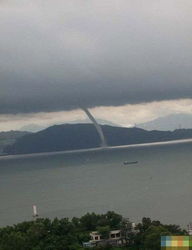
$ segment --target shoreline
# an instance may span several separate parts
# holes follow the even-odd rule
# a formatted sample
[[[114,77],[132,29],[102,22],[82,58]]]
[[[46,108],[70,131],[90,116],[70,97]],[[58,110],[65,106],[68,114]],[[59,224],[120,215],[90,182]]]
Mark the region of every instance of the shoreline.
[[[0,155],[0,160],[13,159],[24,158],[28,157],[45,156],[57,155],[64,154],[68,154],[81,153],[99,151],[108,151],[116,149],[133,148],[143,147],[158,146],[162,146],[166,145],[177,144],[192,143],[192,138],[187,139],[171,140],[167,141],[153,142],[147,143],[133,144],[114,146],[100,147],[83,149],[71,150],[60,151],[44,152],[34,153],[24,154],[4,155]]]

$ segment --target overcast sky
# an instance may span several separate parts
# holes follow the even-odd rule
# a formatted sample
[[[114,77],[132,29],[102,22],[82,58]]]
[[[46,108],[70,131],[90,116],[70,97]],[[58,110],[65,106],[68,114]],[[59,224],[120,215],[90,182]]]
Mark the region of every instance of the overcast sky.
[[[187,102],[191,102],[192,92],[192,4],[191,0],[73,0],[0,0],[0,113],[1,129],[5,129],[5,117],[11,122],[22,121],[27,118],[38,117],[39,121],[46,115],[54,117],[59,112],[63,111],[70,116],[76,114],[66,110],[74,110],[81,106],[85,106],[101,112],[106,115],[106,119],[112,119],[112,115],[125,109],[131,111],[126,107],[134,107],[139,112],[136,108],[141,107],[153,110],[154,103],[158,103],[158,107],[172,103],[177,106],[187,98]],[[138,119],[136,114],[135,121],[141,120],[150,120],[155,115],[148,116],[146,111],[143,119],[143,112]],[[128,119],[119,123],[128,124],[133,122]],[[189,113],[187,105],[183,112]]]

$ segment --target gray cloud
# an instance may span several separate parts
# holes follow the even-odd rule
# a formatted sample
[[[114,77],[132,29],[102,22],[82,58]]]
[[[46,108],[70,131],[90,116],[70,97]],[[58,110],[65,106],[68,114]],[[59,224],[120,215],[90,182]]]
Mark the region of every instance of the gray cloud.
[[[9,0],[6,4],[4,0],[0,6],[0,30],[1,34],[0,43],[0,113],[9,113],[51,111],[73,109],[80,105],[91,107],[102,105],[119,105],[131,103],[149,102],[155,100],[186,98],[191,98],[192,90],[192,35],[191,31],[192,23],[191,9],[192,5],[190,0],[117,0],[98,0],[94,1],[78,0],[64,0],[46,1],[38,0],[29,2]]]

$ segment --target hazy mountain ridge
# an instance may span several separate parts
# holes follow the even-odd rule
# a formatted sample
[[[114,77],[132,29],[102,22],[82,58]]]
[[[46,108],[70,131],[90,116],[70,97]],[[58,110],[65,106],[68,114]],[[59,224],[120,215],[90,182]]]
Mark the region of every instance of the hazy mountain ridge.
[[[0,132],[0,153],[2,153],[4,147],[5,147],[14,143],[16,140],[17,139],[29,133],[30,132],[22,131],[10,131],[6,132]]]
[[[183,128],[188,129],[192,128],[192,115],[190,114],[173,114],[171,115],[170,115],[162,117],[152,120],[152,121],[136,125],[138,126],[138,127],[149,130],[165,130],[163,131],[179,129]]]
[[[36,124],[29,124],[24,126],[23,126],[18,130],[21,131],[26,131],[30,132],[35,133],[42,130],[46,129],[46,128],[50,126],[43,126]]]
[[[19,129],[21,131],[38,132],[52,126],[59,125],[63,125],[64,123],[63,124],[59,123],[60,124],[55,123],[57,124],[51,123],[53,124],[46,125],[42,126],[44,125],[34,124],[29,124],[24,126]],[[97,119],[97,122],[101,125],[108,125],[117,127],[121,127],[121,125],[117,124],[114,123],[107,120],[101,119]],[[88,119],[77,120],[71,121],[67,123],[64,124],[91,124],[92,122],[87,118]]]
[[[99,147],[100,145],[100,139],[95,128],[93,124],[66,124],[62,125],[56,125],[36,133],[25,135],[22,137],[17,139],[15,143],[4,148],[4,153],[13,154],[20,154],[33,153],[44,152],[59,151],[81,149]],[[181,129],[173,131],[147,131],[143,129],[139,128],[130,128],[114,127],[106,125],[103,125],[102,128],[108,145],[111,146],[126,145],[131,144],[152,142],[173,140],[182,139],[192,138],[192,129]]]

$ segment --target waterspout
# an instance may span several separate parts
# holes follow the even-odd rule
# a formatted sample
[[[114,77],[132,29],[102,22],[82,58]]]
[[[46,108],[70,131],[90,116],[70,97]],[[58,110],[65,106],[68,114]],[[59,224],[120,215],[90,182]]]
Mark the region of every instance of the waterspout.
[[[103,133],[101,126],[97,122],[90,112],[87,108],[81,107],[81,109],[85,112],[88,117],[93,123],[99,135],[101,142],[101,147],[107,147],[107,145],[104,134]]]

